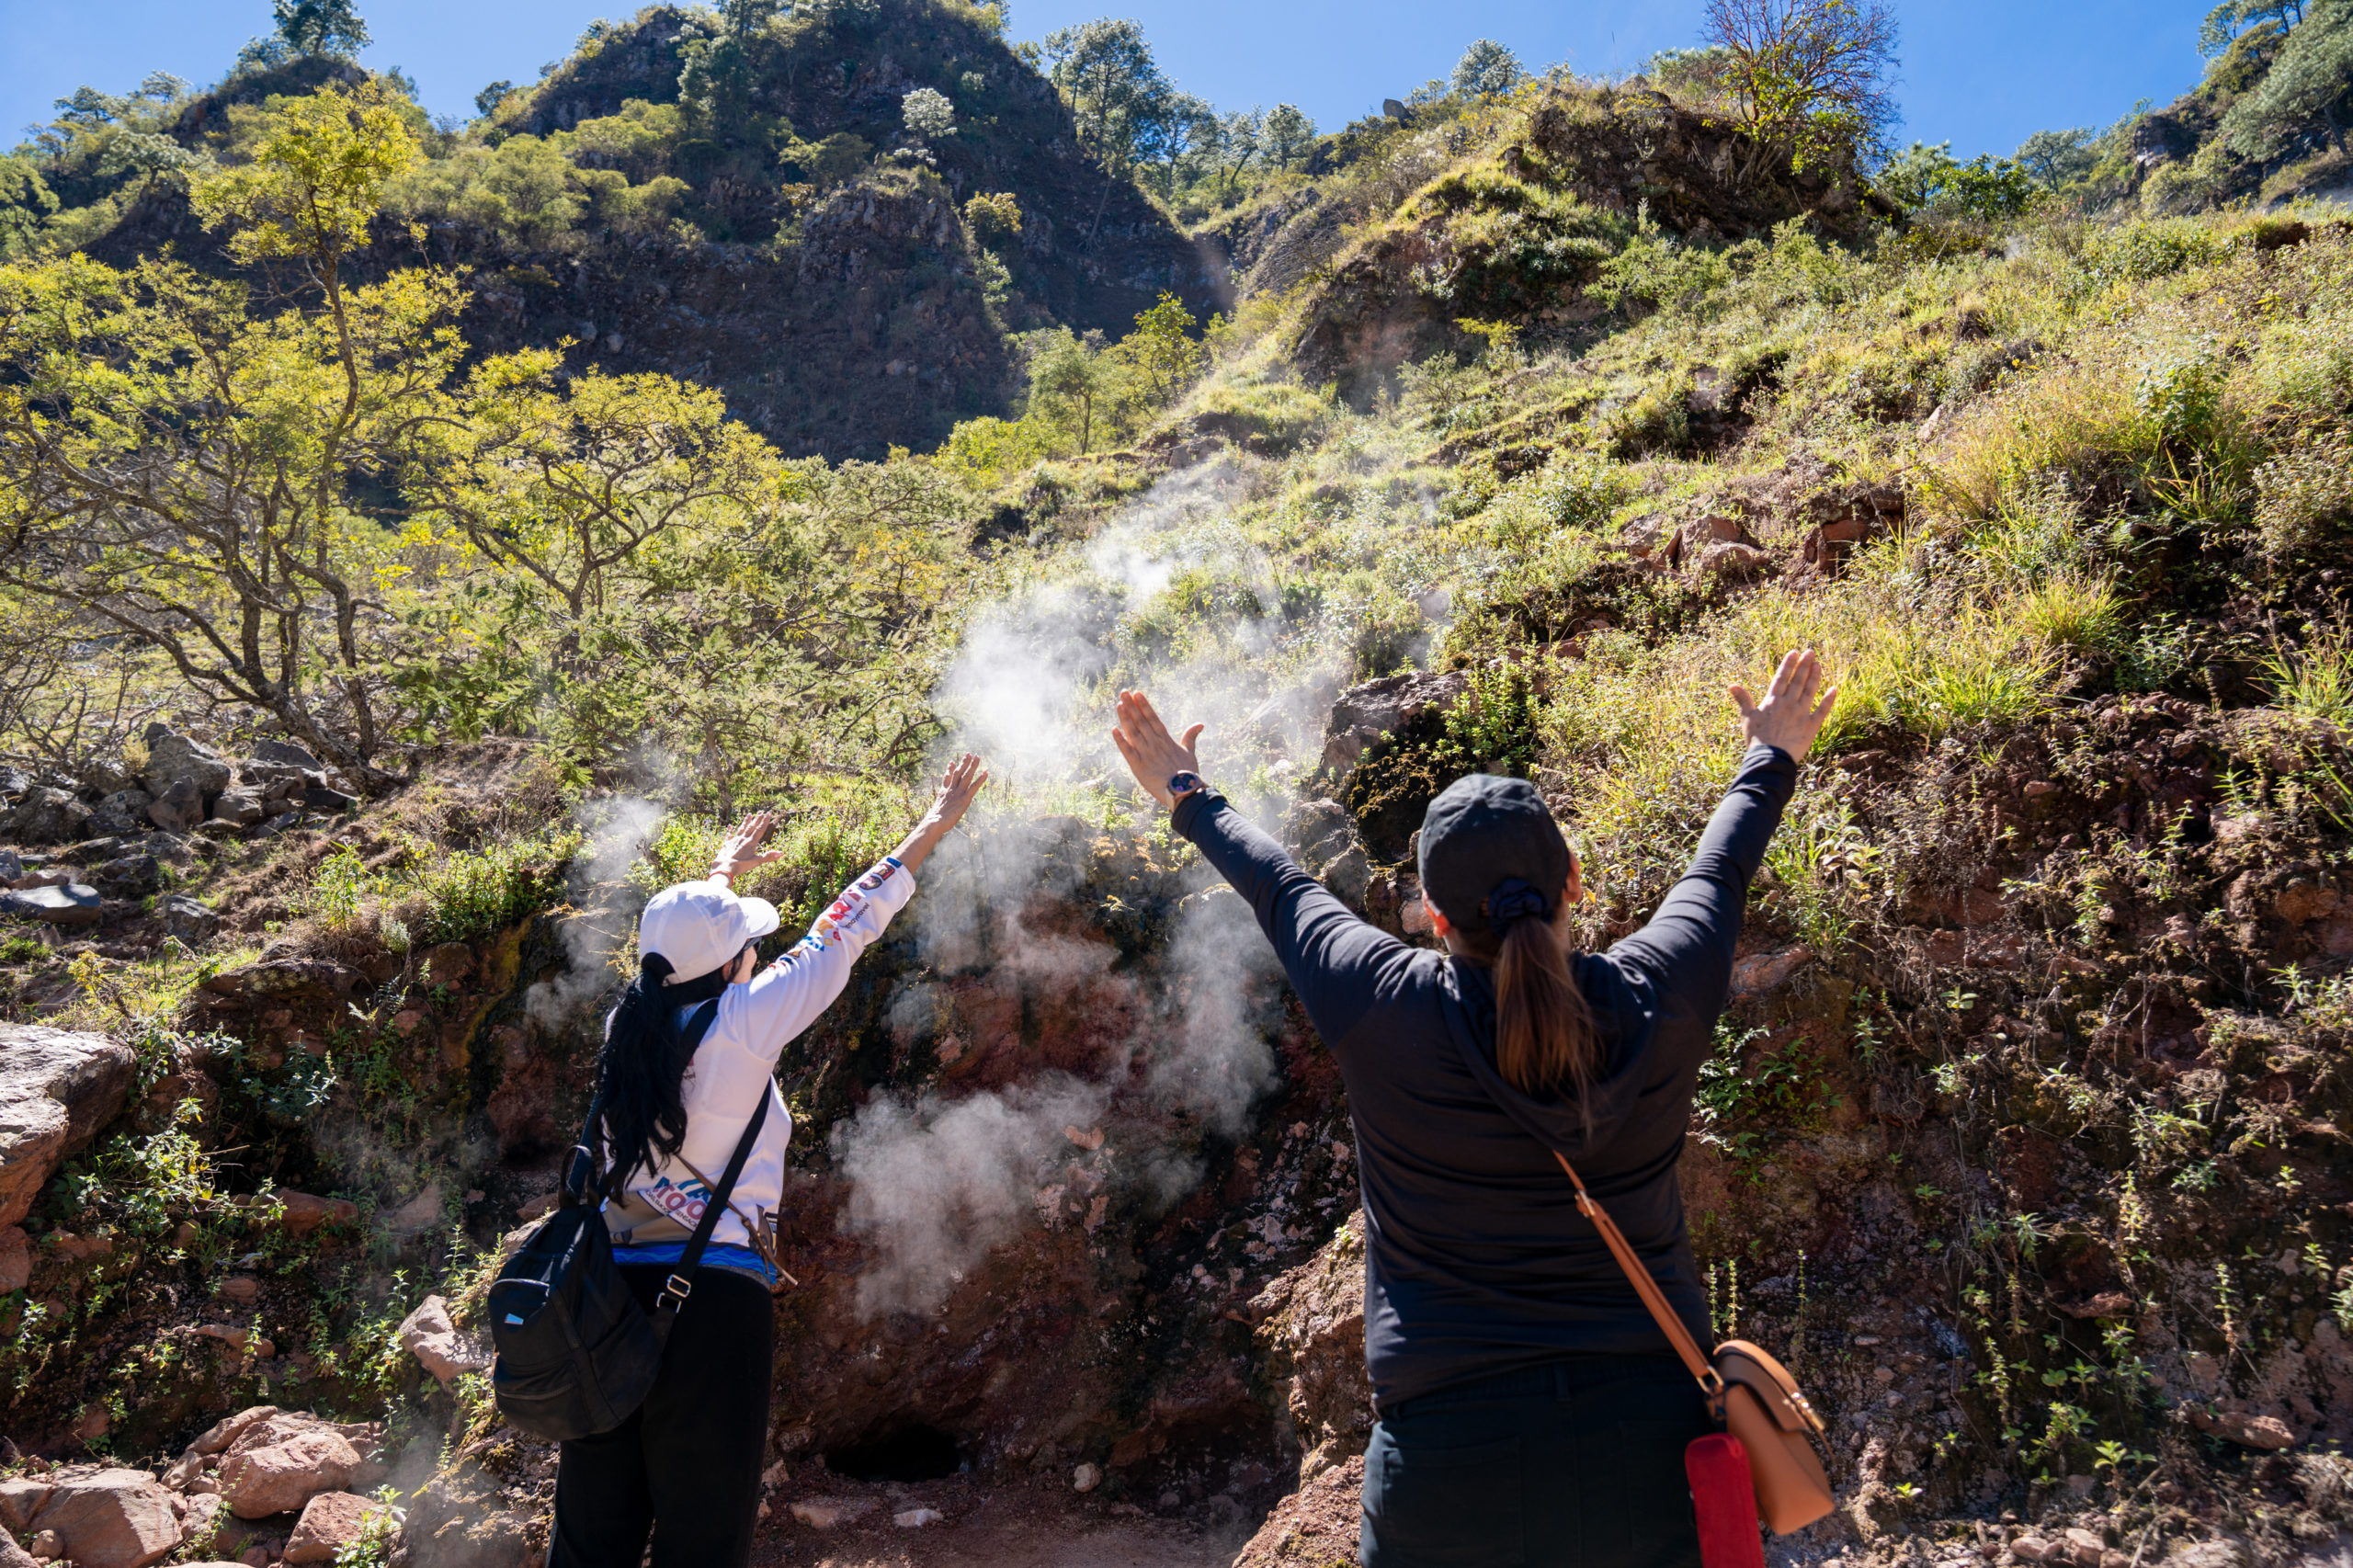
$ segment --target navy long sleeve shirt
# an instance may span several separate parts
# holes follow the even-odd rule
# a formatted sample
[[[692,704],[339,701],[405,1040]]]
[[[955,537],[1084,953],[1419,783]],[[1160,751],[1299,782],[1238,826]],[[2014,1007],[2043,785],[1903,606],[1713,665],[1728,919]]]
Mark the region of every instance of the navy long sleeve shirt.
[[[1675,1176],[1698,1076],[1726,996],[1747,890],[1793,788],[1797,766],[1786,753],[1752,745],[1687,870],[1647,925],[1604,953],[1576,955],[1572,971],[1593,1013],[1600,1060],[1585,1097],[1524,1096],[1495,1069],[1494,994],[1490,971],[1436,951],[1409,946],[1361,920],[1223,800],[1206,790],[1180,801],[1173,824],[1253,906],[1309,1017],[1341,1067],[1355,1126],[1367,1239],[1366,1359],[1381,1409],[1447,1386],[1575,1353],[1665,1353],[1668,1344],[1575,1200],[1552,1153],[1563,1154],[1629,1238],[1696,1339],[1710,1344],[1708,1312]]]

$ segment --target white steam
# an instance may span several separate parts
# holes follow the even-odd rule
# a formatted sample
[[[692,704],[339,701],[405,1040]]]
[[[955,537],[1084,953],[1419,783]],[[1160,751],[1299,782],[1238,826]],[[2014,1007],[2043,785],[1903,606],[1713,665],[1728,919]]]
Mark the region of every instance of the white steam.
[[[535,983],[525,994],[528,1016],[544,1031],[556,1032],[575,1021],[582,1011],[612,989],[616,978],[610,968],[610,959],[627,944],[629,933],[622,910],[608,908],[594,890],[620,881],[660,827],[665,809],[654,801],[631,797],[609,797],[581,807],[574,823],[589,838],[585,854],[574,858],[572,873],[574,902],[588,911],[561,922],[557,931],[565,949],[566,966],[554,979]]]
[[[1013,1085],[957,1096],[875,1097],[832,1135],[837,1166],[852,1187],[840,1223],[869,1253],[856,1292],[860,1312],[931,1311],[995,1247],[1071,1209],[1079,1187],[1099,1220],[1107,1194],[1157,1210],[1197,1184],[1203,1165],[1176,1130],[1228,1140],[1246,1133],[1253,1103],[1277,1081],[1269,1039],[1279,1024],[1276,960],[1246,904],[1219,882],[1183,900],[1167,946],[1124,971],[1113,947],[1061,931],[1087,869],[1088,831],[1064,819],[1037,819],[950,839],[926,870],[922,896],[909,912],[922,960],[934,977],[987,974],[1025,1006],[1074,1009],[1082,1021],[1062,1027],[1052,1063],[1035,1063]],[[1337,681],[1349,608],[1313,628],[1286,622],[1276,574],[1226,514],[1251,477],[1230,460],[1216,460],[1165,479],[1019,591],[975,613],[935,700],[952,724],[951,749],[978,753],[999,778],[1026,790],[1099,778],[1123,797],[1129,778],[1108,738],[1114,668],[1145,687],[1172,726],[1204,722],[1203,770],[1235,795],[1261,763],[1313,767]],[[902,1040],[930,1036],[948,1011],[938,985],[911,983],[891,1002],[890,1026]],[[1213,636],[1167,594],[1188,575],[1227,597]],[[989,1050],[995,1082],[1030,1045],[1003,1039],[952,1041],[953,1051]],[[1076,1165],[1065,1127],[1088,1127],[1109,1122],[1104,1153]]]

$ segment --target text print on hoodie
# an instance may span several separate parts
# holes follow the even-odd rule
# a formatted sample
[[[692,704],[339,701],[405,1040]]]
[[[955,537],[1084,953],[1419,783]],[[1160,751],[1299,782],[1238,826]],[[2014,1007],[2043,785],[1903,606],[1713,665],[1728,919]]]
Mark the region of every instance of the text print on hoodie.
[[[681,1085],[688,1127],[679,1157],[651,1156],[653,1163],[631,1173],[605,1214],[617,1244],[640,1245],[684,1241],[699,1221],[711,1192],[695,1171],[719,1180],[763,1092],[770,1097],[767,1118],[711,1238],[712,1245],[748,1247],[752,1240],[740,1216],[779,1208],[793,1121],[772,1076],[783,1047],[804,1031],[843,990],[857,959],[914,895],[915,878],[894,858],[885,858],[845,889],[793,948],[746,984],[731,985],[720,995],[716,1019],[695,1051]],[[681,1025],[693,1007],[681,1007]]]

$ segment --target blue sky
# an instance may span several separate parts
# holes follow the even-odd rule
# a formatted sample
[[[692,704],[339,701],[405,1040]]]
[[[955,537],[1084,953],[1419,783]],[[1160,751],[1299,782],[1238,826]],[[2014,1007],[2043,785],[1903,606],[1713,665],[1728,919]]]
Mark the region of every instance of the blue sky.
[[[1445,71],[1472,38],[1495,37],[1533,66],[1563,62],[1588,74],[1628,72],[1656,50],[1694,41],[1701,0],[1013,0],[1014,36],[1025,38],[1107,13],[1137,17],[1177,85],[1228,108],[1293,101],[1328,130]],[[1956,155],[2007,152],[2037,128],[2111,122],[2143,97],[2164,102],[2197,81],[2194,40],[2210,0],[1895,0],[1903,26],[1903,138],[1951,142]],[[0,146],[80,84],[122,92],[151,70],[168,70],[202,85],[221,75],[242,42],[269,27],[268,0],[0,0]],[[628,0],[360,0],[376,42],[364,57],[369,65],[407,69],[433,112],[470,115],[472,93],[492,79],[532,80],[595,17],[629,15]]]

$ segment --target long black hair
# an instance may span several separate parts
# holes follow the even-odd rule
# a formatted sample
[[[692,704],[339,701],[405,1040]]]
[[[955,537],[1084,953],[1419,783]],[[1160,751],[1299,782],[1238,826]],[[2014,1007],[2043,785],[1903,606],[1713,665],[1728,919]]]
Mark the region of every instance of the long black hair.
[[[610,1018],[600,1058],[598,1092],[603,1100],[604,1174],[616,1179],[654,1163],[654,1156],[675,1157],[682,1147],[687,1127],[681,1084],[692,1054],[684,1038],[682,1008],[722,995],[735,955],[708,974],[676,984],[664,983],[674,971],[668,960],[657,953],[647,953]]]

